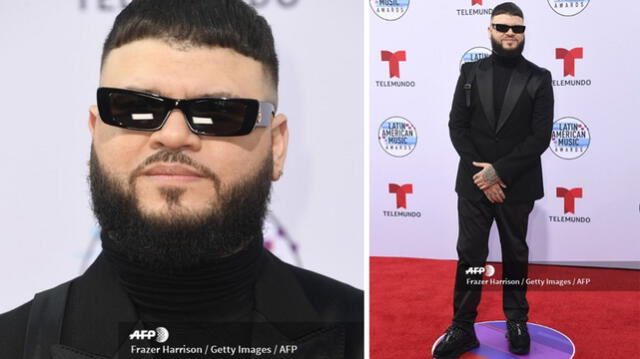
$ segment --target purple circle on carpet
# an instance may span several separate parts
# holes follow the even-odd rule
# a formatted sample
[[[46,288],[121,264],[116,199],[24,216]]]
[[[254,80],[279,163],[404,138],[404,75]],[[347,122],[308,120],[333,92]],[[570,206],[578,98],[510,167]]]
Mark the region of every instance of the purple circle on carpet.
[[[573,358],[575,351],[575,347],[573,343],[567,336],[556,330],[545,326],[533,323],[527,323],[528,330],[531,338],[531,342],[530,353],[526,355],[516,355],[509,352],[507,339],[505,338],[506,328],[506,321],[490,321],[488,322],[479,322],[474,325],[476,335],[480,343],[479,347],[466,353],[459,358],[462,359],[478,359],[482,358],[491,359],[523,359],[527,358],[534,359],[540,358],[549,359],[569,359]],[[442,338],[442,336],[434,342],[433,349]]]

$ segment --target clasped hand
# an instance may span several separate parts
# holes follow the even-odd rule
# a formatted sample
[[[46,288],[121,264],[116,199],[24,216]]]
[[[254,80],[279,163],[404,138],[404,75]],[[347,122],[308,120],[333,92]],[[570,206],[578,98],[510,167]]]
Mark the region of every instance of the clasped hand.
[[[482,162],[472,162],[474,166],[475,166],[483,169],[473,176],[474,183],[478,186],[479,189],[483,191],[488,200],[492,203],[503,203],[506,197],[502,189],[507,187],[499,177],[492,165],[493,164]]]

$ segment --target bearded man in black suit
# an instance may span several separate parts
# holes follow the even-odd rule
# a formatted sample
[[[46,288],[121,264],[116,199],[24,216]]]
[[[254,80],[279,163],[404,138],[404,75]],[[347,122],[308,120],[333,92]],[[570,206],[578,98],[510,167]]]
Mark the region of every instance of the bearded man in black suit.
[[[454,309],[453,322],[434,351],[435,358],[455,358],[467,351],[479,346],[473,327],[481,294],[482,269],[488,255],[488,239],[492,222],[496,221],[501,243],[503,271],[503,279],[519,282],[503,286],[503,308],[507,321],[509,348],[512,353],[524,354],[529,352],[530,340],[526,325],[529,308],[526,298],[526,284],[521,281],[527,277],[528,251],[526,240],[528,217],[536,200],[543,197],[542,173],[540,156],[548,147],[552,129],[554,100],[550,73],[525,59],[522,55],[525,41],[525,29],[523,11],[514,3],[503,3],[494,8],[488,30],[493,50],[492,55],[476,62],[463,64],[455,90],[449,124],[451,140],[460,157],[456,182],[458,198],[459,232],[457,244],[458,262],[454,295]]]

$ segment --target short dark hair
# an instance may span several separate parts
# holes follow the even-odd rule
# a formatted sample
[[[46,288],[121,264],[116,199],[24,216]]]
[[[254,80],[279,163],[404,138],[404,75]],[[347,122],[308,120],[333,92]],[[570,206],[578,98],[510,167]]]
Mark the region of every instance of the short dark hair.
[[[491,17],[493,18],[495,16],[503,14],[520,17],[524,19],[523,13],[520,7],[518,7],[515,3],[511,2],[506,2],[498,5],[494,7],[492,13]]]
[[[137,40],[152,38],[182,45],[229,48],[243,55],[254,59],[261,63],[277,89],[278,84],[278,61],[271,29],[265,18],[259,15],[255,9],[241,0],[133,0],[117,17],[104,43],[101,61],[103,65],[110,51]]]

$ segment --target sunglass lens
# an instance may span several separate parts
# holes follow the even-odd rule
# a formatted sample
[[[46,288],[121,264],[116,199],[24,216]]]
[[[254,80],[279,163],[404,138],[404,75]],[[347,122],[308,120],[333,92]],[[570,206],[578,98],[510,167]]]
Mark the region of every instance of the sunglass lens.
[[[525,29],[525,26],[521,25],[517,25],[512,27],[513,32],[519,34],[524,33]]]
[[[257,113],[257,101],[233,99],[204,99],[189,101],[188,112],[189,121],[193,129],[200,134],[216,136],[236,136],[249,133],[253,127]]]
[[[495,24],[495,29],[498,31],[503,33],[508,32],[509,28],[509,26],[508,25],[500,24]]]
[[[108,97],[108,103],[111,114],[110,118],[117,125],[126,128],[148,130],[157,128],[162,124],[165,113],[165,105],[163,100],[142,94],[123,92],[111,92]]]

